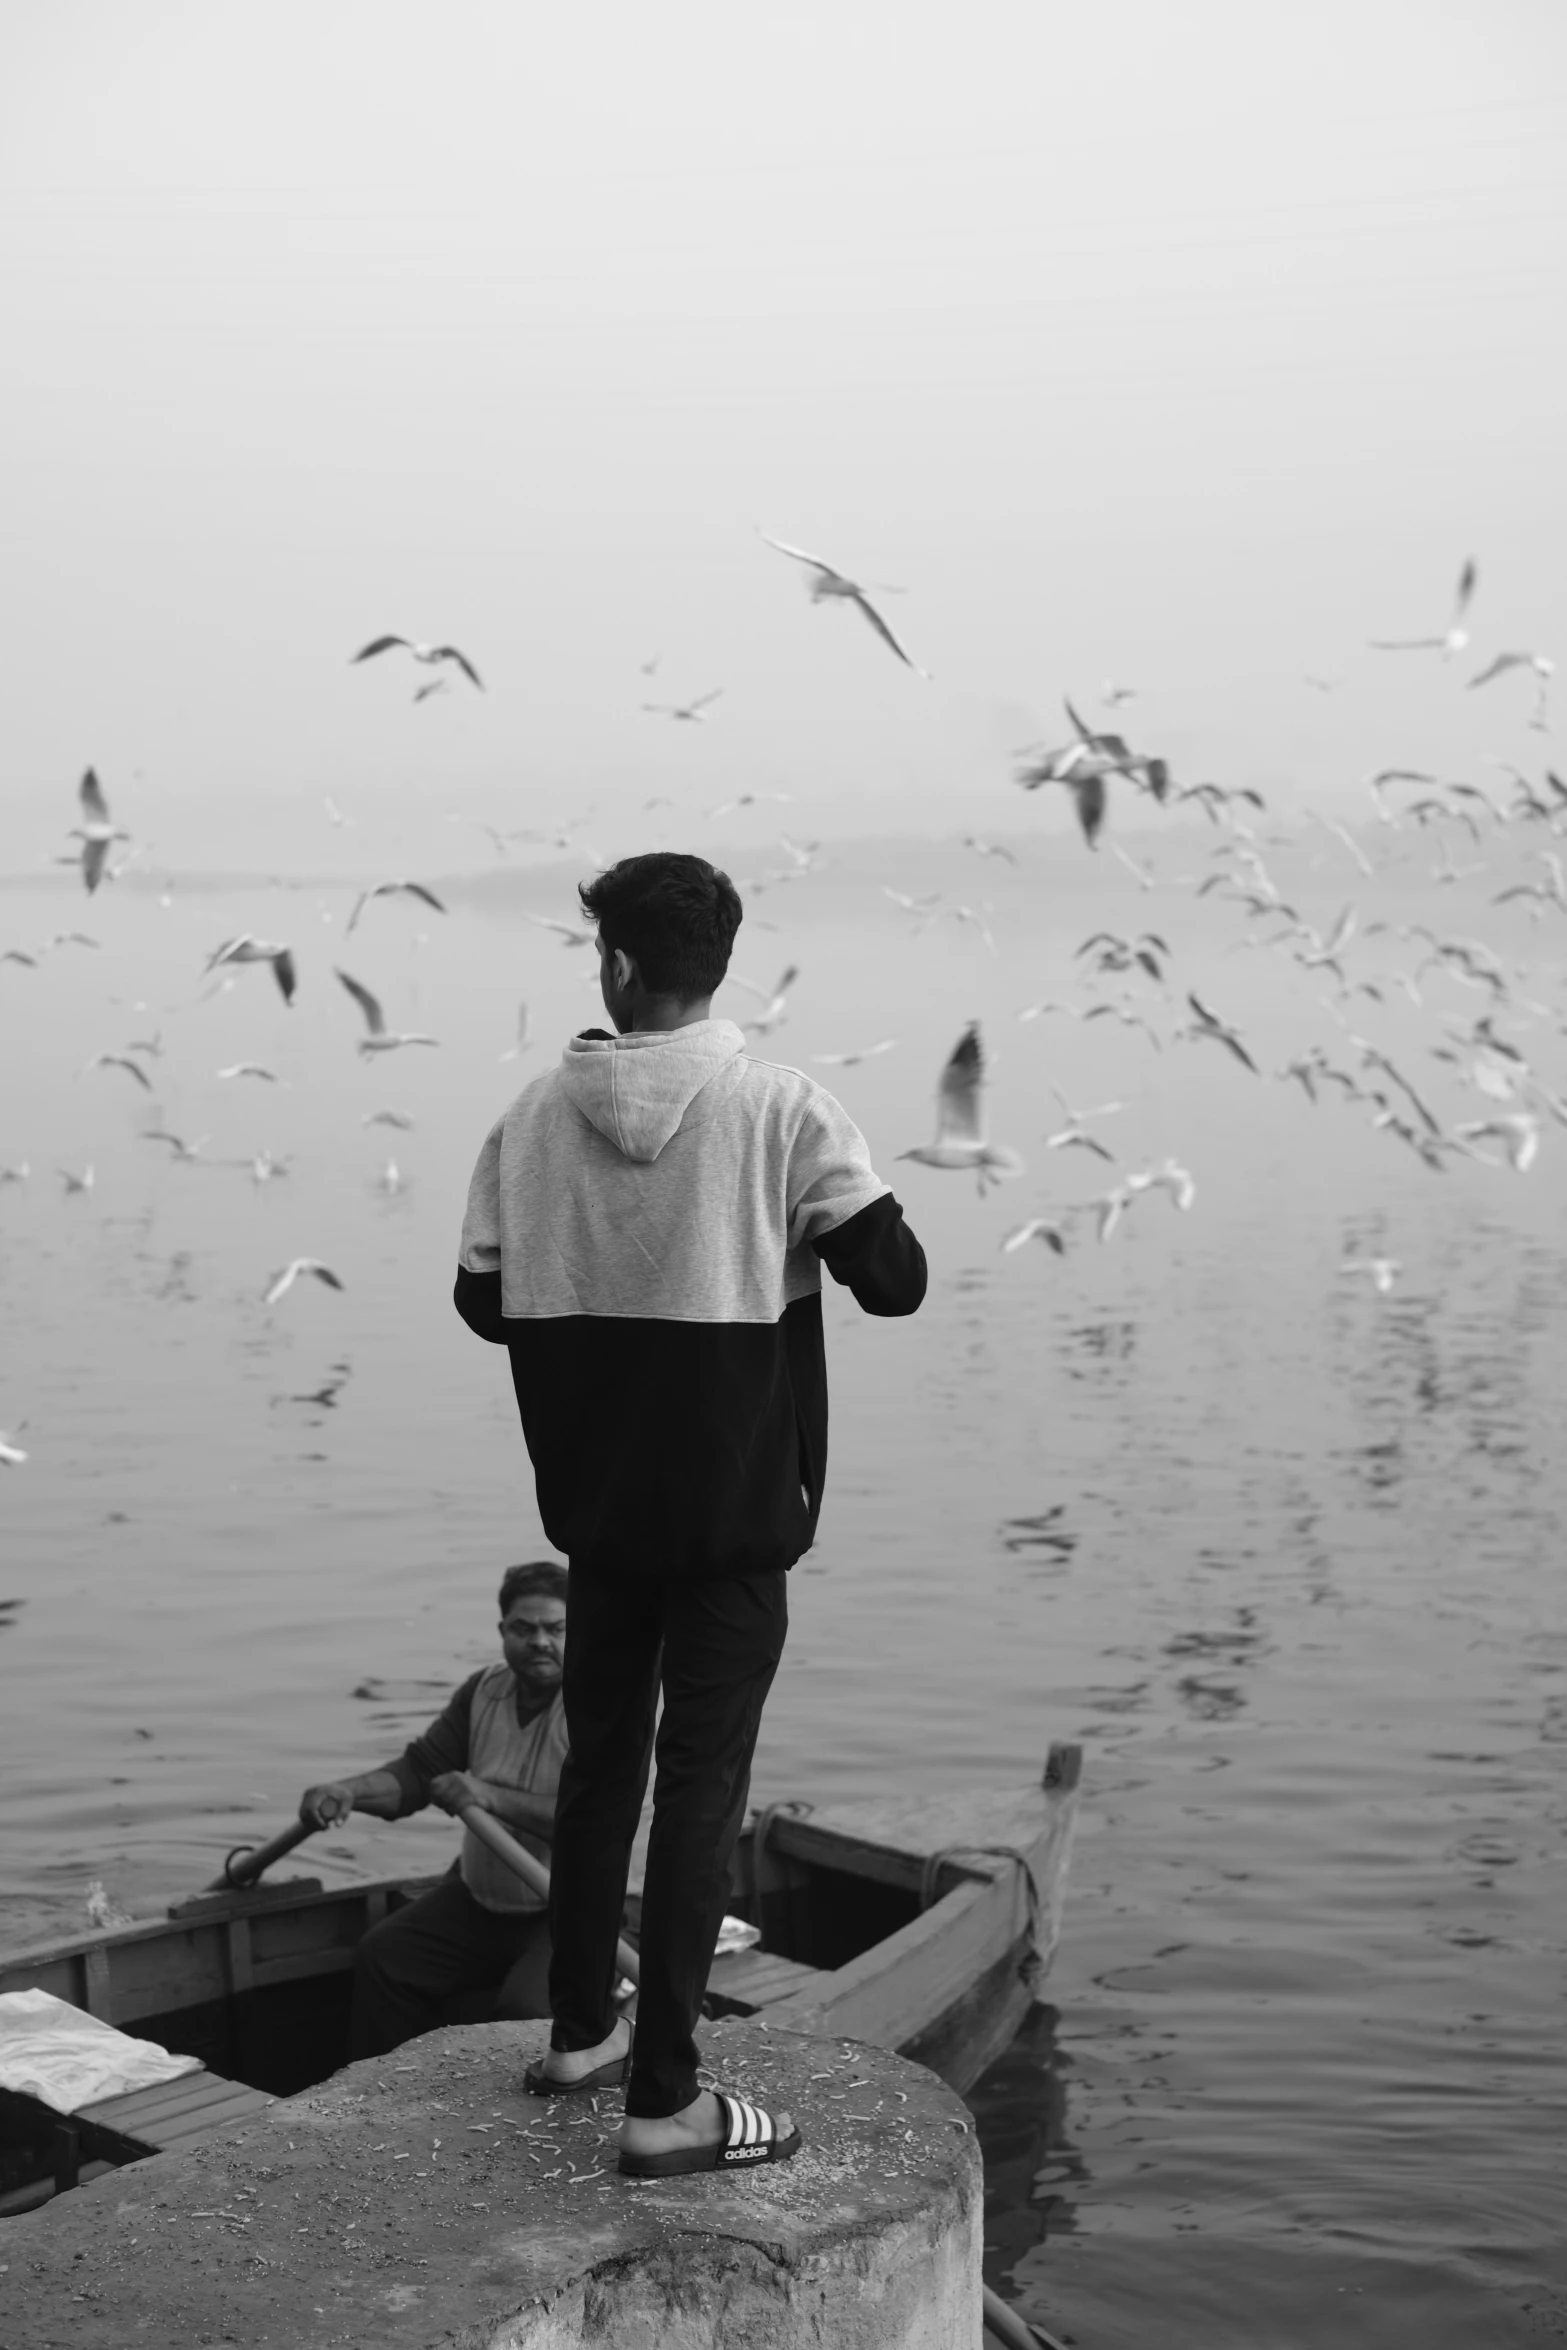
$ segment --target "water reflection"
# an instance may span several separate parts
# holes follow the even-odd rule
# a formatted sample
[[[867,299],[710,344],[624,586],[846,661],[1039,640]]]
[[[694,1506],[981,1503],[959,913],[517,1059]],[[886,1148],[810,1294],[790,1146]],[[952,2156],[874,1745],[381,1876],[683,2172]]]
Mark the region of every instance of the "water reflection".
[[[1043,1552],[1061,1562],[1069,1558],[1078,1545],[1079,1537],[1065,1526],[1066,1504],[1055,1504],[1036,1514],[1004,1520],[999,1533],[1004,1549],[1013,1553]]]
[[[1072,2064],[1057,2038],[1061,2013],[1051,2005],[1033,2006],[1014,2042],[968,2093],[986,2166],[984,2281],[1005,2298],[1013,2299],[1012,2271],[1032,2249],[1074,2230],[1076,2199],[1091,2177],[1086,2159],[1070,2140],[1067,2107]],[[1050,2324],[1046,2308],[1024,2308],[1020,2313]]]
[[[352,1364],[346,1360],[331,1364],[327,1375],[316,1389],[294,1393],[276,1395],[271,1399],[274,1406],[287,1403],[317,1407],[323,1411],[334,1409],[338,1398],[352,1373]]]

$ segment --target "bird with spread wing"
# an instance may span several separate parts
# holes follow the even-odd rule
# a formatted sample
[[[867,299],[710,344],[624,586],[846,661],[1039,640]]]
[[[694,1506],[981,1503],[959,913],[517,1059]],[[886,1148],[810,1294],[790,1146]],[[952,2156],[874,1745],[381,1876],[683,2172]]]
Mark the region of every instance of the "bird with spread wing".
[[[644,713],[668,716],[672,721],[704,724],[706,710],[722,696],[724,689],[720,687],[684,703],[642,703]]]
[[[129,840],[130,834],[114,825],[95,770],[88,768],[77,790],[84,823],[72,829],[70,836],[81,841],[80,866],[85,887],[91,895],[103,878],[110,849],[116,840]],[[65,858],[62,862],[75,862],[75,858]]]
[[[366,1022],[367,1033],[358,1040],[358,1052],[366,1056],[392,1050],[405,1045],[434,1045],[439,1041],[425,1033],[391,1032],[387,1028],[382,1007],[371,991],[339,967],[334,966],[334,974],[360,1008]]]
[[[783,972],[772,990],[766,990],[736,973],[729,974],[734,983],[759,999],[764,1007],[758,1015],[742,1024],[747,1031],[765,1036],[785,1019],[790,992],[799,977],[799,968],[791,963]]]
[[[444,904],[428,886],[420,882],[406,879],[388,880],[369,887],[361,892],[354,906],[345,929],[345,937],[353,932],[367,906],[374,900],[399,894],[412,896],[443,915],[447,912]]]
[[[249,934],[240,934],[214,949],[205,966],[204,976],[224,966],[265,963],[271,965],[276,982],[286,1004],[291,1007],[297,984],[297,971],[292,951],[288,946],[257,939]]]
[[[944,1066],[938,1082],[936,1132],[934,1142],[897,1155],[944,1171],[974,1170],[982,1198],[991,1184],[1023,1174],[1022,1158],[1011,1148],[989,1143],[985,1137],[982,1096],[985,1079],[985,1064],[978,1020],[969,1023]]]
[[[393,649],[405,649],[415,661],[428,666],[448,662],[456,665],[477,689],[483,690],[482,681],[472,663],[454,644],[432,645],[386,633],[369,642],[351,658],[350,665],[356,665]]]
[[[828,563],[795,546],[777,540],[759,530],[765,544],[807,566],[812,575],[807,582],[808,593],[813,604],[835,599],[856,605],[869,624],[898,659],[918,675],[928,678],[928,673],[917,664],[903,647],[861,586]]]
[[[1450,659],[1465,649],[1469,642],[1469,632],[1464,624],[1476,588],[1478,575],[1476,562],[1471,558],[1464,563],[1457,583],[1452,618],[1445,632],[1439,636],[1427,636],[1410,640],[1370,640],[1372,650],[1430,650],[1438,652],[1444,660]]]

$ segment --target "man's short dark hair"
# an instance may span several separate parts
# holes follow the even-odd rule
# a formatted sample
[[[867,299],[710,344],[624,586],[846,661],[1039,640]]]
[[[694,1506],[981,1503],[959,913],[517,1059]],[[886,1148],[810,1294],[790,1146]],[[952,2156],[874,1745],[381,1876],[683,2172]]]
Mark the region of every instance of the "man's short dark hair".
[[[655,852],[624,859],[578,887],[583,910],[597,922],[603,941],[633,959],[647,992],[689,1002],[709,997],[723,980],[744,909],[730,877],[696,855]]]
[[[499,1588],[499,1608],[501,1619],[505,1618],[514,1602],[522,1596],[539,1595],[565,1602],[567,1598],[568,1570],[553,1561],[544,1560],[513,1565],[505,1571]]]

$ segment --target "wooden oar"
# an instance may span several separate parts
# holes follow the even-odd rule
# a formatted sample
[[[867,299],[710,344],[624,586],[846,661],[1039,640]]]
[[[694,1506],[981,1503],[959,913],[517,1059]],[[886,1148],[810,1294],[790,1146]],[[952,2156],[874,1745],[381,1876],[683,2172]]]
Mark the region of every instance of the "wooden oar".
[[[239,1846],[230,1851],[225,1861],[222,1874],[204,1889],[210,1893],[242,1889],[255,1883],[268,1867],[291,1851],[317,1831],[315,1827],[297,1819],[287,1828],[260,1847]]]
[[[1063,2350],[1063,2346],[1045,2330],[1021,2319],[1013,2308],[988,2287],[982,2287],[984,2320],[986,2326],[1008,2350]]]
[[[533,1890],[547,1900],[550,1888],[549,1871],[513,1837],[494,1815],[475,1806],[467,1806],[458,1815],[469,1830],[516,1873]],[[616,1943],[617,1962],[623,1975],[636,1984],[640,1980],[638,1954],[622,1939]]]

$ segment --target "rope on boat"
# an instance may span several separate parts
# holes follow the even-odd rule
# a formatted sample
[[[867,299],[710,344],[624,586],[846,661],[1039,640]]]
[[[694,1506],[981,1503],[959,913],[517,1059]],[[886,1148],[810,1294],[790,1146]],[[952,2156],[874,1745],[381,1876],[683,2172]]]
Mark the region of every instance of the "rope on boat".
[[[1044,1962],[1039,1946],[1044,1904],[1033,1868],[1027,1856],[1013,1847],[966,1845],[946,1847],[925,1859],[919,1894],[921,1912],[934,1904],[940,1873],[944,1865],[958,1866],[964,1857],[992,1857],[1013,1862],[1022,1874],[1028,1905],[1028,1949],[1019,1964],[1019,1978],[1032,1993],[1043,1978]]]
[[[767,1838],[776,1819],[781,1815],[803,1818],[811,1814],[815,1808],[812,1803],[796,1798],[770,1804],[757,1813],[752,1830],[752,1863],[754,1884],[758,1898],[765,1889],[763,1883],[763,1866]]]

